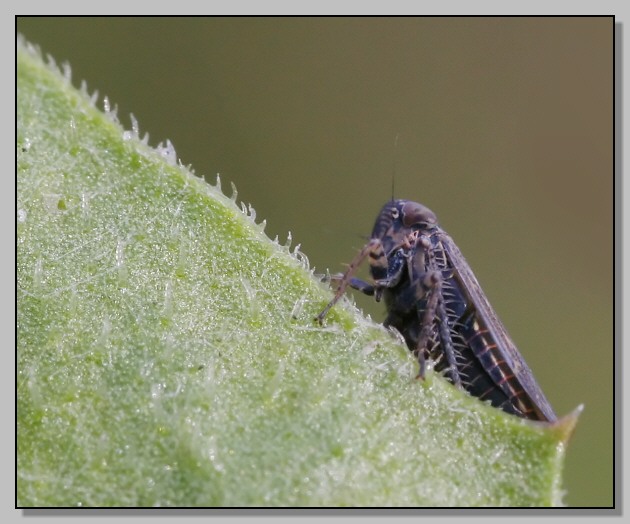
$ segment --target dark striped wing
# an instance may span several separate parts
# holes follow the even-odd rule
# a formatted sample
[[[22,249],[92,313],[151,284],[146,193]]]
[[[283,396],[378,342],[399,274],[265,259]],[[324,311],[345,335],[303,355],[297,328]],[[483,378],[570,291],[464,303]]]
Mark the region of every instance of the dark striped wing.
[[[457,282],[468,303],[473,305],[472,311],[473,315],[466,323],[464,335],[474,354],[497,387],[501,389],[513,405],[528,419],[552,422],[557,420],[555,413],[535,380],[531,371],[521,356],[489,302],[471,269],[461,252],[447,233],[440,229],[437,232],[437,239],[449,260],[449,265],[453,271],[453,277]]]

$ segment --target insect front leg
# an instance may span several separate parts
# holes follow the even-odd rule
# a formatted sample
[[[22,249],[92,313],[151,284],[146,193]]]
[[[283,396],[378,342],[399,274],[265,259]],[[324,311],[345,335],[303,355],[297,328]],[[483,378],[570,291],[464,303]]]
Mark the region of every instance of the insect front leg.
[[[369,296],[373,296],[375,292],[375,286],[365,281],[354,277],[349,280],[348,285],[352,288],[364,294]],[[328,280],[332,286],[338,286],[343,278],[343,274],[339,273],[340,274],[331,275]]]
[[[369,256],[371,266],[385,264],[385,273],[387,266],[387,259],[384,253],[381,241],[378,239],[371,239],[362,249],[353,260],[344,274],[338,279],[339,283],[333,298],[323,310],[317,315],[316,319],[321,325],[328,312],[339,300],[346,290],[347,286],[356,283],[360,291],[369,290],[370,285],[366,283],[360,284],[360,279],[354,279],[353,276],[362,262]],[[374,292],[374,288],[372,288],[372,295]]]

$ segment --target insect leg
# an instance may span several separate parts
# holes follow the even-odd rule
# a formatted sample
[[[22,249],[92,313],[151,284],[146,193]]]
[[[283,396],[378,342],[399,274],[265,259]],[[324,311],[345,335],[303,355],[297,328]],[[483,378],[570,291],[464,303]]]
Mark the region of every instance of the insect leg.
[[[424,379],[426,364],[426,355],[428,352],[428,345],[432,332],[439,299],[439,275],[437,271],[432,271],[426,274],[421,284],[423,288],[427,288],[428,297],[426,301],[426,306],[420,320],[421,329],[414,352],[420,364],[419,374],[418,377]]]
[[[459,387],[463,387],[460,375],[458,369],[458,364],[456,359],[455,352],[450,331],[449,318],[447,314],[441,289],[442,289],[441,281],[442,279],[440,273],[440,289],[438,302],[436,312],[439,323],[440,339],[442,348],[446,356],[447,362],[449,366],[449,372],[453,384]]]
[[[371,296],[375,295],[375,287],[371,284],[360,279],[356,278],[352,278],[349,282],[350,287],[366,295]]]
[[[449,373],[452,383],[458,387],[462,387],[461,377],[458,371],[456,357],[451,335],[448,317],[445,306],[442,291],[442,273],[437,270],[430,270],[424,275],[421,285],[426,291],[427,297],[426,304],[421,320],[421,328],[416,347],[414,351],[419,361],[420,366],[419,377],[424,378],[426,356],[429,352],[428,346],[434,327],[434,322],[437,321],[437,328],[439,332],[440,346],[445,355],[449,368]]]
[[[373,296],[375,292],[375,287],[371,284],[365,281],[354,277],[349,280],[348,285],[352,288],[364,294],[369,296]],[[328,281],[332,286],[338,286],[343,278],[343,274],[339,273],[334,275],[331,275]]]
[[[429,241],[424,237],[414,236],[415,247],[413,256],[407,257],[407,268],[409,279],[414,285],[416,292],[415,300],[420,300],[423,296],[427,296],[424,311],[419,317],[420,325],[420,332],[415,342],[415,348],[413,352],[419,363],[419,370],[418,377],[424,379],[426,368],[426,357],[429,352],[429,342],[431,338],[439,294],[435,286],[439,281],[437,271],[427,272],[426,259],[426,254],[430,246]]]
[[[338,301],[344,293],[348,285],[351,285],[352,277],[361,263],[369,256],[371,266],[379,268],[384,265],[384,270],[387,271],[387,260],[380,239],[371,239],[362,249],[353,260],[346,271],[341,278],[334,297],[322,311],[317,315],[316,319],[321,325],[328,312]]]

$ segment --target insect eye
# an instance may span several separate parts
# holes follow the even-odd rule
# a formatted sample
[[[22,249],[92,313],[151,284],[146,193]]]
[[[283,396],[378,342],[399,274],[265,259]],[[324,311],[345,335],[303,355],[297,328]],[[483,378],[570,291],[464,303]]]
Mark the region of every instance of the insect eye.
[[[397,208],[392,208],[391,213],[392,213],[392,217],[393,219],[397,219],[399,216],[399,212]]]

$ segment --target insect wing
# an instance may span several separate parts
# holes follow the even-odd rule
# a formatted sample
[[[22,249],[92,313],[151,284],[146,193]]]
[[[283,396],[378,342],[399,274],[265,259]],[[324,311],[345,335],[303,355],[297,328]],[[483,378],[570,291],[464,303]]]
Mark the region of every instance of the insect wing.
[[[503,380],[495,381],[496,385],[510,398],[518,398],[523,407],[524,415],[529,418],[552,422],[556,420],[556,415],[534,378],[532,373],[507,333],[505,328],[490,304],[471,269],[461,252],[448,234],[440,229],[438,233],[440,241],[454,271],[453,277],[459,281],[462,292],[466,294],[469,302],[474,305],[476,312],[476,320],[479,324],[480,329],[489,333],[495,345],[495,361],[503,361],[512,374]]]

